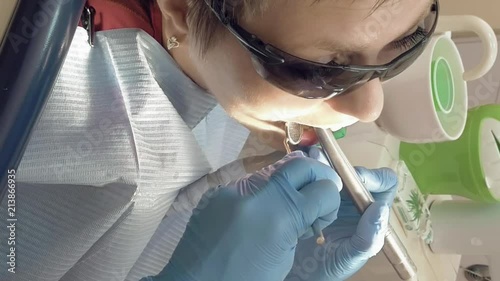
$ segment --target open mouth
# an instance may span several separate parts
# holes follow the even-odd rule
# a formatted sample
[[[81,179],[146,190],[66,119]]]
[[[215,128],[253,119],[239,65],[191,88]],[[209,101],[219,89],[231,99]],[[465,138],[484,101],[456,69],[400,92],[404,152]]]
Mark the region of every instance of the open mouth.
[[[313,128],[309,126],[302,125],[297,123],[290,122],[285,124],[284,127],[287,139],[290,144],[300,146],[310,146],[315,145],[318,141],[316,134]]]
[[[284,127],[286,138],[289,144],[296,146],[303,147],[316,145],[319,141],[318,137],[314,128],[310,126],[303,125],[296,123],[285,123]],[[336,130],[330,129],[335,137],[337,139],[345,137],[345,127],[341,127]]]
[[[314,130],[310,127],[307,127],[304,131],[302,135],[302,137],[299,143],[300,146],[310,146],[314,145],[318,143],[318,139],[316,134]]]

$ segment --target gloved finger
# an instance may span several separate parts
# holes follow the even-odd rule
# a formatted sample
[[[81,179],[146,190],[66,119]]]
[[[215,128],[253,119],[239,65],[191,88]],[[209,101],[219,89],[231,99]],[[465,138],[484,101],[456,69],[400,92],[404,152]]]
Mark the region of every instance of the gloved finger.
[[[387,231],[389,222],[390,207],[384,202],[375,202],[370,205],[362,216],[357,226],[355,234],[349,239],[353,256],[362,256],[369,258],[377,254],[383,247],[385,235]]]
[[[295,151],[288,154],[274,164],[267,166],[256,172],[247,176],[232,182],[228,185],[233,186],[238,186],[241,193],[247,195],[254,194],[267,184],[272,174],[279,168],[284,164],[292,159],[299,158],[303,158],[308,157],[301,151]]]
[[[316,160],[307,157],[305,158],[295,158],[290,160],[285,163],[274,172],[269,181],[276,183],[276,186],[290,186],[296,190],[298,190],[310,183],[321,180],[330,180],[336,188],[337,194],[342,188],[342,181],[336,172],[330,167]]]
[[[305,238],[308,235],[312,235],[312,225],[316,222],[321,230],[323,229],[332,223],[337,218],[337,214],[340,206],[340,195],[337,188],[331,180],[319,180],[309,184],[300,189],[299,192],[302,196],[301,200],[298,200],[297,204],[300,212],[301,212],[302,224],[298,226],[299,237]]]
[[[306,149],[307,154],[309,157],[319,161],[324,164],[330,166],[329,162],[325,155],[320,147],[315,146],[311,146]]]
[[[340,235],[338,241],[330,242],[327,237],[327,262],[330,272],[340,272],[346,279],[358,271],[361,267],[365,265],[368,260],[379,252],[383,246],[386,232],[388,228],[389,212],[389,206],[380,202],[373,202],[367,209],[360,219],[351,237]],[[338,230],[331,228],[328,230],[338,236]],[[347,225],[347,229],[341,230],[345,232],[350,232],[351,225]],[[333,224],[341,223],[342,217]]]
[[[286,155],[280,160],[276,162],[275,163],[263,168],[252,175],[263,177],[267,179],[278,169],[286,163],[292,160],[292,159],[301,158],[307,158],[307,155],[303,152],[299,150],[290,153]]]
[[[368,191],[372,192],[374,199],[378,201],[391,202],[393,201],[397,190],[398,181],[397,176],[394,171],[388,168],[383,168],[371,170],[363,167],[354,167]],[[317,160],[326,165],[330,165],[327,158],[322,149],[316,146],[311,146],[305,150],[310,158]],[[347,191],[343,190],[341,194],[343,200],[349,200],[350,198]],[[335,170],[335,166],[331,168]]]
[[[355,171],[356,170],[360,178],[365,185],[366,188],[371,192],[377,193],[381,193],[389,191],[397,185],[398,181],[397,176],[393,170],[389,168],[369,169],[362,167],[355,167]]]
[[[398,180],[397,176],[394,171],[388,168],[373,169],[369,169],[362,167],[355,167],[356,170],[361,180],[364,184],[367,190],[371,192],[375,200],[391,205],[397,192]]]
[[[339,177],[330,167],[310,158],[296,158],[288,161],[283,165],[272,175],[268,185],[265,189],[270,198],[280,198],[288,201],[287,204],[294,207],[289,209],[296,213],[287,216],[294,227],[297,234],[297,238],[302,237],[317,219],[321,217],[325,221],[320,223],[323,227],[332,222],[336,217],[336,213],[340,204],[339,191],[342,183]],[[305,187],[310,185],[318,187],[310,189]],[[323,203],[319,203],[321,199]]]
[[[389,210],[388,206],[379,202],[375,202],[368,208],[361,218],[352,236],[348,238],[342,238],[338,240],[338,247],[335,243],[327,244],[328,253],[328,261],[329,271],[334,272],[341,272],[344,277],[347,278],[358,271],[368,260],[379,252],[383,247],[385,235],[388,227]],[[330,248],[328,244],[334,247]]]
[[[308,239],[316,235],[312,227],[308,229],[307,229],[305,233],[300,237],[298,238],[302,240]]]

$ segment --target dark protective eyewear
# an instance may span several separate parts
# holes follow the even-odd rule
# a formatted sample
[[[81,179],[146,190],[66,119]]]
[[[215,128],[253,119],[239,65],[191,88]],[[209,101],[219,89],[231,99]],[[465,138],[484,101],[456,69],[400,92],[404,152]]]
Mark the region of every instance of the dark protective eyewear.
[[[409,50],[405,51],[387,64],[377,66],[343,65],[332,63],[325,64],[302,59],[292,55],[260,40],[257,36],[251,34],[237,24],[237,20],[232,16],[233,12],[231,6],[224,4],[222,0],[205,0],[219,20],[239,41],[251,54],[253,64],[259,75],[269,82],[285,91],[297,96],[310,99],[325,99],[340,95],[353,87],[359,86],[373,79],[387,80],[396,76],[406,69],[422,54],[435,30],[437,24],[439,11],[439,2],[435,0],[427,17],[423,20],[422,25],[418,27],[418,32],[421,36],[420,40],[413,45]]]

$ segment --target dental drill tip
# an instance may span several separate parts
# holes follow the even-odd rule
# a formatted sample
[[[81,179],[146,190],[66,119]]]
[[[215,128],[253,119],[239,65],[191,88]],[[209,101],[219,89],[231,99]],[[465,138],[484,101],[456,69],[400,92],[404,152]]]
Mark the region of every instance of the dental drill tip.
[[[321,229],[320,228],[318,221],[315,221],[312,226],[314,235],[317,237],[316,242],[319,245],[323,245],[325,242],[325,238],[323,233]]]
[[[321,232],[319,237],[317,237],[316,241],[317,245],[324,245],[325,243],[325,239],[322,233]]]

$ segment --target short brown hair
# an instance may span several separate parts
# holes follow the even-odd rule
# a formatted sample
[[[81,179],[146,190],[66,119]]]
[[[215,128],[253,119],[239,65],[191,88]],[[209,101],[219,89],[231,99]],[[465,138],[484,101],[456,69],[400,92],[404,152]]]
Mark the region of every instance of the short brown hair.
[[[215,15],[210,10],[205,0],[187,0],[188,6],[188,12],[187,19],[188,23],[191,28],[191,35],[200,49],[202,55],[214,45],[224,34],[224,28]],[[264,12],[270,0],[220,0],[226,4],[230,2],[234,16],[238,19],[248,16],[252,16]],[[381,6],[381,5],[388,0],[378,0],[373,8],[374,10]],[[327,1],[325,0],[314,0],[314,2]]]
[[[188,12],[187,19],[188,23],[191,28],[192,36],[200,50],[202,55],[224,36],[224,26],[220,23],[215,14],[210,11],[210,9],[205,0],[187,0],[188,6]],[[252,15],[258,12],[261,12],[265,9],[267,0],[223,0],[225,5],[229,1],[231,1],[233,14],[236,18],[240,19],[245,16]]]

